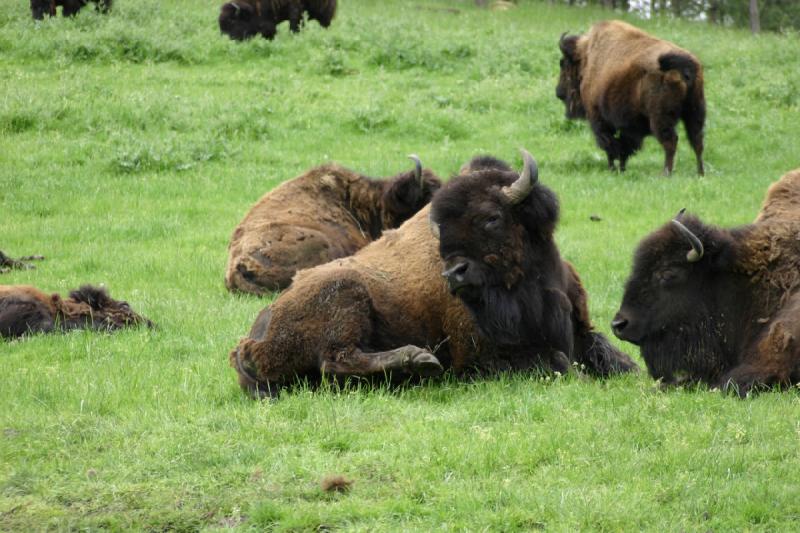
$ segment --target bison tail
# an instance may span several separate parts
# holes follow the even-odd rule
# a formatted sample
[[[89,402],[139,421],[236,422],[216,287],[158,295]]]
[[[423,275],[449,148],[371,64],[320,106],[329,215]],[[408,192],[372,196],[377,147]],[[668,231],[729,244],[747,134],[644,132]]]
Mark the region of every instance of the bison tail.
[[[578,362],[584,365],[588,372],[595,375],[604,377],[614,374],[633,372],[637,372],[640,368],[628,355],[614,347],[604,335],[596,332],[589,332],[586,336],[580,339],[579,344],[576,348],[576,354]]]
[[[691,85],[697,77],[698,70],[698,66],[696,62],[691,56],[680,53],[666,53],[659,56],[658,61],[660,70],[665,73],[673,70],[678,71],[686,84]]]

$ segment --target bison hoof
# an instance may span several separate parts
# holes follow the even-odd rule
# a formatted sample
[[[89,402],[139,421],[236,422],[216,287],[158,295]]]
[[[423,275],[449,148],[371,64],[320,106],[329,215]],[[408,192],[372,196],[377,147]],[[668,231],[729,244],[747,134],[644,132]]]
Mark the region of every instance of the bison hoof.
[[[433,354],[424,351],[412,356],[410,363],[410,367],[413,372],[423,377],[428,377],[437,376],[443,373],[444,369],[440,362]]]

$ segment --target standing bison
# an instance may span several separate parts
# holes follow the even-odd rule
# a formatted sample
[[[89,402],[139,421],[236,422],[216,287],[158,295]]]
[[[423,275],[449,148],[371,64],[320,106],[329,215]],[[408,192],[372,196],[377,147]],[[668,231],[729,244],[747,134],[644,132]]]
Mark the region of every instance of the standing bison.
[[[258,316],[249,333],[230,354],[231,365],[237,370],[241,387],[256,395],[276,394],[279,388],[300,377],[318,378],[322,372],[337,376],[363,376],[391,374],[393,378],[436,375],[449,367],[459,374],[472,369],[485,372],[533,369],[567,371],[571,361],[583,362],[591,373],[602,375],[636,368],[627,356],[615,350],[603,336],[591,331],[585,293],[573,268],[558,259],[551,237],[558,209],[554,194],[536,183],[535,167],[530,160],[521,174],[499,169],[466,172],[452,180],[435,198],[444,198],[444,204],[422,210],[396,230],[390,231],[352,256],[298,272],[291,287]],[[443,265],[429,219],[432,214],[444,242],[456,244],[455,235],[469,239],[490,239],[503,255],[488,259],[484,266],[486,291],[454,286],[442,277]],[[457,232],[455,228],[463,222],[452,214],[455,197],[466,200],[458,212],[475,213],[486,200],[497,208],[510,235]],[[496,314],[476,313],[477,325],[470,311],[477,293],[490,295],[483,308],[495,307]],[[542,224],[529,233],[527,223]],[[464,187],[475,193],[461,198]],[[448,277],[457,276],[450,267]],[[539,252],[548,256],[539,260]]]
[[[611,325],[618,338],[639,345],[651,375],[668,383],[701,381],[716,387],[734,388],[742,397],[755,386],[788,385],[800,381],[800,175],[799,169],[787,174],[770,188],[759,215],[753,224],[733,229],[724,229],[704,224],[697,217],[680,215],[642,241],[635,254],[632,273],[627,281],[621,307]]]
[[[279,23],[288,20],[292,32],[298,32],[303,23],[303,11],[307,12],[309,19],[317,20],[322,27],[328,27],[335,15],[337,4],[336,0],[238,0],[226,3],[221,8],[219,19],[220,31],[235,40],[245,40],[260,34],[267,39],[274,38]]]
[[[30,6],[32,15],[35,20],[39,20],[43,19],[45,15],[51,16],[55,16],[57,7],[62,5],[62,15],[66,17],[75,15],[80,10],[91,1],[95,3],[98,10],[104,13],[111,9],[112,0],[30,0]]]
[[[314,168],[267,193],[254,205],[234,231],[229,248],[229,258],[225,280],[228,290],[262,294],[287,287],[296,271],[350,255],[381,235],[383,230],[397,227],[429,202],[432,195],[440,186],[440,180],[429,170],[423,170],[418,158],[414,155],[415,169],[385,180],[372,179],[335,164],[327,164]]]
[[[698,174],[703,175],[703,132],[706,112],[702,66],[695,56],[669,42],[655,38],[629,24],[618,21],[606,21],[595,24],[585,36],[562,36],[559,43],[562,54],[560,76],[555,95],[565,103],[567,119],[587,118],[598,144],[607,154],[609,168],[613,170],[618,159],[620,171],[624,171],[629,157],[641,147],[644,137],[653,134],[665,150],[664,174],[672,173],[678,137],[675,128],[679,120],[683,121],[690,142],[696,155]]]
[[[112,299],[105,289],[86,285],[70,293],[66,300],[57,294],[47,294],[32,286],[22,286],[0,285],[0,337],[14,338],[30,333],[77,329],[113,330],[141,324],[152,326],[152,322],[134,312],[126,302]]]

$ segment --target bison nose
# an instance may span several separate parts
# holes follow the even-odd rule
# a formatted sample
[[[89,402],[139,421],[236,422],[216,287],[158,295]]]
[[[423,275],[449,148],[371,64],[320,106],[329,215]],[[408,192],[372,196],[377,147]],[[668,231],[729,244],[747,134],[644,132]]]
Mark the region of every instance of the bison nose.
[[[623,331],[627,326],[629,321],[618,313],[612,321],[611,324],[612,329],[616,336],[619,337],[621,336]]]

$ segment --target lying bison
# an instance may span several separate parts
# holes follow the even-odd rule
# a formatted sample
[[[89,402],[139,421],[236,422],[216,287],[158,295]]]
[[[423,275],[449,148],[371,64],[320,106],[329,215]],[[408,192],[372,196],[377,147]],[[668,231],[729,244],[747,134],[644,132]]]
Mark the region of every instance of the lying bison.
[[[42,260],[45,258],[40,255],[25,256],[18,259],[13,258],[0,251],[0,274],[8,272],[15,269],[20,270],[26,270],[35,269],[34,265],[25,262],[25,261]]]
[[[303,13],[307,11],[309,19],[317,20],[322,27],[328,27],[335,15],[337,4],[336,0],[238,0],[224,4],[221,8],[219,19],[220,31],[235,40],[245,40],[260,34],[265,38],[271,39],[275,36],[278,23],[288,20],[292,32],[298,32],[303,23]]]
[[[104,288],[85,285],[70,293],[66,300],[57,294],[47,294],[32,286],[0,285],[0,336],[10,338],[21,336],[28,333],[49,332],[56,330],[86,329],[111,330],[142,324],[153,326],[152,322],[134,312],[126,302],[112,299]]]
[[[98,10],[104,13],[111,9],[112,0],[30,0],[30,6],[33,18],[37,20],[43,19],[45,15],[51,16],[55,16],[57,7],[62,5],[62,16],[73,16],[91,1],[95,3]]]
[[[226,287],[231,290],[260,294],[288,287],[296,271],[350,255],[381,235],[382,230],[397,227],[429,202],[432,195],[440,186],[440,180],[428,170],[423,170],[418,158],[411,156],[415,161],[415,169],[385,180],[372,179],[335,164],[327,164],[314,168],[267,193],[251,209],[234,231],[229,248],[229,258],[226,275]]]
[[[628,357],[614,349],[603,336],[591,331],[585,293],[573,268],[559,259],[551,238],[559,207],[552,192],[536,183],[535,165],[529,160],[521,175],[502,169],[468,171],[453,180],[440,194],[444,201],[432,210],[445,248],[456,245],[462,238],[492,240],[486,245],[500,253],[482,264],[484,289],[450,286],[442,276],[444,266],[439,254],[439,242],[431,232],[429,207],[352,256],[298,272],[291,287],[258,316],[249,333],[230,354],[231,365],[237,370],[241,387],[255,395],[275,395],[280,387],[299,377],[317,378],[322,372],[337,376],[363,376],[391,374],[393,378],[436,375],[449,367],[459,374],[471,370],[486,372],[533,369],[566,371],[572,361],[583,362],[591,373],[602,375],[636,368]],[[507,235],[492,228],[492,233],[456,231],[463,221],[452,213],[453,201],[464,199],[458,212],[475,214],[486,201],[496,209]],[[492,299],[485,302],[473,321],[472,306],[483,293]],[[459,191],[470,189],[474,193],[463,198]],[[494,306],[497,313],[491,316],[483,311]],[[450,268],[446,273],[451,280],[457,275]],[[530,234],[529,223],[537,225]]]
[[[800,381],[800,216],[800,173],[799,169],[789,173],[770,187],[759,216],[753,224],[733,229],[724,229],[704,224],[696,216],[680,216],[642,240],[635,254],[632,273],[627,282],[621,308],[611,324],[618,338],[639,345],[651,376],[667,383],[701,381],[716,387],[735,388],[742,396],[755,386],[788,385]]]
[[[555,95],[566,103],[566,118],[588,118],[598,145],[606,152],[610,169],[615,169],[615,160],[619,160],[620,170],[624,171],[628,158],[641,147],[644,137],[653,134],[665,150],[664,174],[671,174],[678,140],[675,128],[679,120],[683,121],[690,142],[696,154],[698,174],[703,175],[703,133],[706,110],[703,86],[703,72],[701,64],[695,56],[669,42],[655,38],[626,23],[618,21],[606,21],[595,24],[585,36],[562,36],[559,43],[562,54],[560,76]]]

